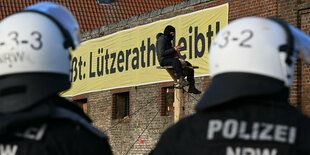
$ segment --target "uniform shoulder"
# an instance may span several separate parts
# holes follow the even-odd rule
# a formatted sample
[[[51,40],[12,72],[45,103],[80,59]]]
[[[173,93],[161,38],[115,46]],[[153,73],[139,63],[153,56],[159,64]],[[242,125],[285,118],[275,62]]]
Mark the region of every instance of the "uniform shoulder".
[[[175,124],[169,127],[165,132],[166,134],[170,134],[172,133],[176,135],[181,134],[183,133],[181,132],[187,131],[187,129],[192,127],[195,123],[197,119],[195,118],[197,118],[197,114],[192,114],[194,115],[190,115],[183,118],[178,122]]]
[[[112,152],[110,146],[108,142],[108,137],[99,136],[99,135],[94,133],[85,127],[85,126],[75,122],[68,120],[52,120],[48,122],[48,127],[46,139],[48,140],[48,139],[53,141],[58,144],[62,144],[64,146],[74,146],[75,150],[73,150],[77,152],[80,154],[86,154],[88,151],[88,154],[94,154],[99,153],[108,154],[112,154]],[[99,129],[98,132],[100,132]]]
[[[54,137],[65,136],[61,138],[68,139],[73,138],[77,132],[85,132],[83,128],[77,123],[70,120],[62,119],[51,119],[46,122],[47,126],[47,130],[49,135]]]
[[[106,137],[98,134],[95,132],[101,132],[100,130],[94,127],[89,123],[88,126],[90,127],[86,127],[86,125],[81,124],[77,122],[71,121],[73,120],[59,119],[52,119],[54,120],[50,120],[47,122],[48,130],[49,131],[54,134],[57,135],[61,135],[65,133],[67,133],[70,138],[70,135],[74,136],[75,134],[79,134],[86,135],[90,137],[95,137],[108,138]],[[95,129],[96,129],[96,131],[92,130]],[[91,126],[92,129],[90,129]]]

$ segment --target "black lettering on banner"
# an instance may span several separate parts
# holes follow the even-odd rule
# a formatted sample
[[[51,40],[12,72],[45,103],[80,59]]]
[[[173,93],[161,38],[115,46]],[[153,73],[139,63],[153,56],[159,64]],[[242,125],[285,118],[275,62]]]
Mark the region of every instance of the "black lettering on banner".
[[[114,66],[115,61],[116,57],[116,53],[111,53],[112,62],[111,65],[110,70],[110,74],[112,74],[116,72],[116,68]]]
[[[144,68],[145,68],[144,54],[146,47],[144,44],[144,40],[142,40],[141,47],[140,46],[141,58],[141,67]]]
[[[127,49],[129,50],[126,50],[126,61],[125,59],[126,63],[126,72],[128,69],[128,64],[129,60],[128,62],[129,56],[131,53],[131,49]]]
[[[181,47],[180,52],[180,57],[185,60],[187,58],[186,54],[183,54],[182,56],[182,51],[188,50],[187,49],[187,43],[185,38],[183,37],[182,36],[179,40],[178,45],[182,46]]]
[[[79,80],[82,80],[82,65],[83,63],[82,58],[80,55],[80,60],[78,64],[79,68]]]
[[[98,54],[99,56],[97,58],[97,76],[103,76],[104,64],[104,57],[102,54],[101,56],[99,55],[103,53],[103,48],[99,49],[101,48],[98,48]],[[101,64],[100,62],[101,59]]]
[[[192,59],[192,37],[193,36],[189,35],[189,59]],[[189,28],[189,32],[191,35],[192,31],[192,26],[190,26]]]
[[[91,78],[95,77],[96,73],[95,75],[95,72],[92,72],[92,52],[90,52],[90,59],[89,63],[90,61],[89,66],[90,64],[89,71],[89,78]]]
[[[77,67],[77,58],[75,57],[74,56],[71,63],[72,65],[72,70],[71,77],[72,75],[71,82],[75,82],[76,81],[78,72]]]
[[[195,27],[195,33],[194,31],[195,35],[195,58],[200,57],[202,57],[204,55],[205,49],[205,39],[202,33],[199,33],[198,35],[198,27]],[[198,43],[200,39],[202,45],[201,47],[201,51],[198,50]],[[211,37],[209,38],[208,34],[209,32],[207,33],[208,39],[208,47],[211,41]],[[211,30],[211,25],[209,25],[209,31]],[[212,35],[213,37],[213,31],[211,31]]]
[[[124,52],[123,51],[119,51],[118,58],[117,59],[117,63],[118,71],[121,72],[124,70],[124,66],[120,66],[122,65],[120,64],[124,62]]]
[[[108,49],[106,49],[105,62],[106,60],[106,75],[110,74],[109,73],[108,64],[109,56]]]
[[[208,39],[208,49],[210,49],[211,41],[212,36],[213,38],[214,33],[211,29],[211,25],[209,25],[208,28],[208,33],[207,31],[206,35]]]
[[[150,44],[150,38],[146,39],[149,41],[147,41],[148,43],[147,48],[148,46],[147,51],[147,67],[150,67],[150,54],[152,50],[153,54],[153,67],[156,63],[155,58],[155,45],[154,44]]]
[[[216,22],[216,33],[217,35],[220,30],[220,22]]]
[[[149,67],[156,65],[157,59],[156,52],[156,45],[152,42],[152,38],[148,37],[147,40],[142,40],[139,47],[130,48],[126,50],[122,50],[109,54],[109,48],[104,53],[104,48],[98,48],[98,57],[96,53],[95,59],[93,59],[93,52],[89,52],[89,59],[86,63],[82,56],[73,58],[72,61],[72,72],[71,79],[74,83],[77,79],[81,80],[85,79],[86,74],[83,74],[83,67],[86,67],[86,64],[90,65],[89,68],[89,78],[100,77],[104,75],[112,74],[118,72],[123,72],[132,69],[134,70],[142,68]],[[186,59],[200,58],[204,56],[206,52],[207,46],[209,46],[211,42],[211,38],[215,35],[214,32],[219,32],[220,26],[220,22],[216,22],[215,26],[215,30],[212,29],[212,25],[208,25],[208,29],[207,32],[199,32],[199,26],[189,26],[188,31],[190,37],[186,38],[181,36],[178,40],[174,39],[173,44],[181,45],[181,51],[188,51],[188,55],[184,53],[180,52],[180,56],[182,59]],[[10,41],[14,41],[15,43],[19,43],[32,45],[32,48],[38,49],[42,47],[42,37],[40,33],[36,31],[31,33],[33,40],[28,42],[27,40],[18,40],[18,32],[11,32],[10,37]],[[250,47],[249,40],[253,37],[252,33],[246,30],[240,35],[245,35],[243,39],[239,40],[240,46],[246,47]],[[229,45],[229,35],[225,34],[228,36],[224,36],[224,41],[220,42],[219,46],[223,47]],[[226,131],[227,135],[231,134],[230,131]],[[4,62],[0,56],[0,63]]]
[[[133,70],[138,69],[139,69],[139,52],[138,48],[134,48],[132,52],[134,55],[135,53],[135,55],[132,60],[132,69],[135,69]]]

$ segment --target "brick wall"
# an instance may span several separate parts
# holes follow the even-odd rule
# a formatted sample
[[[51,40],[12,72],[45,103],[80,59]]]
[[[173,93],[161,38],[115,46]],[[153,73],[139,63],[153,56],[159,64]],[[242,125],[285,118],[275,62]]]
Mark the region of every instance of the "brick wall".
[[[106,133],[110,139],[110,143],[115,154],[147,154],[153,148],[161,134],[167,127],[173,123],[173,113],[163,114],[161,110],[162,109],[163,87],[172,86],[172,82],[153,84],[113,90],[98,92],[87,94],[88,98],[88,115],[94,120],[94,125]],[[273,17],[278,16],[286,20],[290,23],[302,29],[309,34],[310,32],[310,4],[305,0],[248,0],[250,1],[238,0],[231,1],[225,0],[189,0],[176,5],[164,8],[145,14],[138,16],[110,25],[83,34],[85,40],[106,35],[122,30],[164,19],[219,5],[229,2],[229,21],[248,16],[252,16]],[[294,84],[291,89],[290,103],[299,108],[306,114],[310,114],[310,69],[299,61],[296,64]],[[112,94],[123,91],[130,91],[130,109],[131,116],[127,118],[112,120],[113,103]],[[185,115],[189,115],[195,112],[193,108],[199,99],[201,95],[195,95],[184,93],[185,107]],[[198,89],[205,91],[211,79],[207,76],[195,78]],[[139,136],[143,140],[144,145],[136,141]]]

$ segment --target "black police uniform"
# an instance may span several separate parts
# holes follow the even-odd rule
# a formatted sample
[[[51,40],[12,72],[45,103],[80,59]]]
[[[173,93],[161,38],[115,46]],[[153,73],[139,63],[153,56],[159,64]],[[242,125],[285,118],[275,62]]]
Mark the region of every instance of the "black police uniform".
[[[57,154],[62,155],[87,155],[112,154],[112,152],[106,135],[101,132],[90,124],[90,120],[83,112],[83,111],[68,101],[59,97],[53,97],[43,101],[35,106],[18,113],[6,114],[0,116],[0,155],[53,155]]]
[[[228,101],[218,106],[209,107],[191,116],[184,118],[175,125],[167,129],[163,134],[156,147],[151,153],[157,155],[178,154],[184,154],[193,155],[197,154],[212,155],[310,155],[310,120],[287,102],[287,95],[281,93],[272,95],[245,97]],[[205,102],[204,98],[199,102]]]

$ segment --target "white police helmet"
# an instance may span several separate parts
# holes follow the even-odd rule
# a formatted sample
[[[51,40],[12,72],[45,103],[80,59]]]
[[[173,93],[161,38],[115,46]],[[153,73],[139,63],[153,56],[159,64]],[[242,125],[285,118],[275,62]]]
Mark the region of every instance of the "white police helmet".
[[[216,37],[211,46],[209,56],[209,62],[210,74],[212,81],[205,93],[197,105],[195,110],[201,110],[207,107],[219,104],[236,98],[245,96],[270,94],[275,93],[287,88],[293,83],[294,65],[297,56],[298,46],[303,43],[297,43],[297,40],[301,40],[301,36],[309,40],[309,36],[306,35],[292,26],[279,19],[252,17],[245,17],[232,22],[221,31],[219,33]]]
[[[24,109],[34,104],[46,97],[69,88],[71,84],[69,80],[70,72],[70,57],[69,48],[76,48],[80,43],[78,34],[80,31],[78,24],[73,16],[66,8],[54,3],[42,2],[27,8],[23,11],[12,15],[4,19],[0,23],[0,113],[6,113],[13,112]]]

